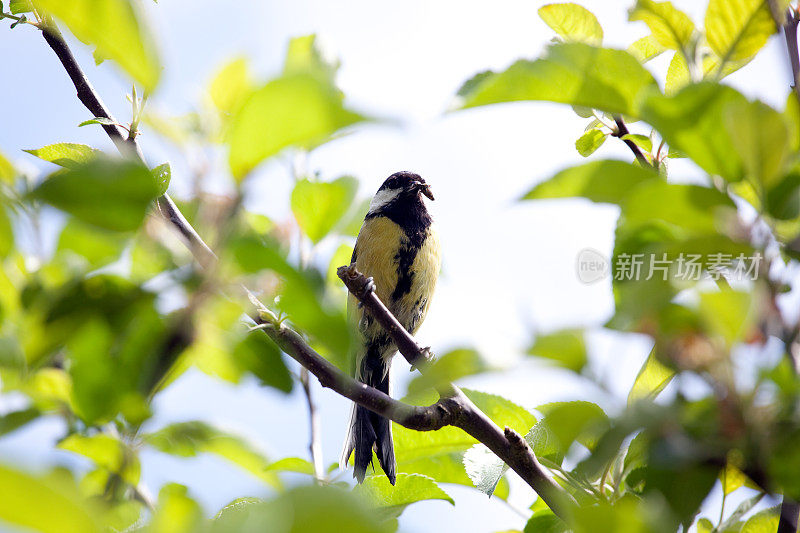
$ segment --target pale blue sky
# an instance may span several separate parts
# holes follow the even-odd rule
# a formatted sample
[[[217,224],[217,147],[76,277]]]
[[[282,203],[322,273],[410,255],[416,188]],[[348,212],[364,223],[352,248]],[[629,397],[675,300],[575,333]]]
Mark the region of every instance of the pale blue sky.
[[[204,97],[204,88],[214,71],[233,55],[247,55],[265,78],[279,69],[289,37],[315,32],[342,62],[339,83],[355,108],[401,120],[403,126],[369,126],[319,149],[309,158],[309,168],[331,178],[347,172],[361,179],[361,195],[371,195],[386,175],[403,168],[421,173],[432,185],[437,199],[432,206],[445,250],[443,275],[428,318],[417,337],[440,353],[455,345],[476,345],[496,365],[514,364],[514,371],[466,380],[463,385],[502,394],[528,408],[553,400],[590,399],[612,410],[624,405],[625,394],[650,346],[645,338],[601,332],[591,334],[593,367],[616,395],[607,395],[587,382],[526,360],[517,363],[533,332],[568,326],[600,326],[614,311],[609,281],[582,285],[574,274],[575,256],[586,246],[610,255],[617,209],[577,200],[518,204],[513,201],[530,186],[566,166],[583,162],[572,146],[586,124],[566,106],[527,102],[444,115],[459,84],[479,70],[504,67],[519,57],[536,57],[553,35],[535,13],[544,2],[517,1],[479,2],[436,1],[379,2],[360,0],[345,3],[304,0],[291,2],[163,0],[157,5],[147,3],[165,66],[163,83],[151,101],[153,106],[173,115],[192,110]],[[75,126],[90,116],[79,103],[64,71],[36,31],[27,27],[8,31],[6,23],[0,32],[3,72],[0,83],[0,150],[22,164],[42,166],[19,150],[60,141],[81,142],[112,150],[101,129]],[[306,454],[307,422],[304,402],[298,392],[287,398],[249,383],[236,388],[193,371],[158,397],[152,429],[169,422],[201,418],[245,434],[274,457]],[[210,514],[236,496],[266,494],[262,483],[214,458],[176,459],[153,452],[143,454],[143,479],[154,494],[165,480],[185,482]],[[455,509],[441,501],[413,505],[400,520],[402,531],[453,530],[479,532],[523,527],[525,521],[500,502],[460,487],[444,486],[457,502]],[[754,62],[729,80],[747,94],[782,108],[790,83],[781,42],[774,38]],[[57,462],[86,467],[81,460],[51,447],[63,430],[55,423],[42,422],[0,441],[0,459],[36,467]],[[285,217],[290,180],[285,160],[266,164],[249,182],[250,207],[278,218]],[[630,2],[594,0],[582,3],[595,12],[604,28],[606,45],[623,47],[647,32],[643,24],[626,22]],[[108,63],[97,68],[83,46],[73,48],[95,86],[120,120],[128,120],[127,83]],[[323,447],[326,465],[337,459],[347,419],[348,402],[316,387],[323,423]],[[174,194],[186,191],[186,163],[151,133],[140,138],[150,164],[172,161]],[[595,157],[631,158],[623,144],[610,139]],[[512,479],[512,502],[525,508],[533,500],[531,491]],[[705,2],[675,1],[701,24]],[[678,179],[697,179],[697,168],[678,163],[671,174]],[[393,369],[400,393],[410,376],[404,362]],[[650,68],[655,74],[666,71],[667,58],[660,58]],[[8,409],[16,399],[0,399],[0,408]],[[319,253],[323,257],[333,249],[323,243]],[[212,161],[224,170],[224,157]]]

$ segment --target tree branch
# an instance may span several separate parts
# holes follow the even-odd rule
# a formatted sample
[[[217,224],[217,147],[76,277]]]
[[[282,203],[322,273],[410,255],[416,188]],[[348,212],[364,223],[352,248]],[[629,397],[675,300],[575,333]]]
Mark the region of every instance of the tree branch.
[[[457,387],[450,384],[441,392],[443,401],[453,402],[457,406],[455,419],[449,424],[460,428],[484,444],[514,470],[528,484],[539,494],[551,510],[563,519],[568,519],[570,506],[575,505],[574,500],[559,486],[541,465],[524,439],[507,426],[503,431],[492,421]],[[378,297],[373,282],[357,270],[354,265],[338,267],[337,274],[349,290],[380,325],[387,331],[400,352],[412,366],[423,367],[428,363],[428,350],[420,347]]]
[[[247,294],[262,311],[254,320],[265,333],[286,353],[319,379],[320,384],[372,411],[410,429],[421,431],[437,430],[447,425],[459,427],[485,445],[502,459],[530,485],[556,514],[569,521],[571,508],[576,505],[571,496],[552,479],[538,461],[524,440],[509,428],[502,431],[456,387],[450,386],[440,400],[431,406],[412,406],[399,401],[376,389],[368,386],[345,374],[310,347],[301,335],[281,322],[273,320],[266,308],[245,288]],[[427,362],[427,350],[420,347],[377,297],[366,282],[366,278],[353,268],[340,275],[348,287],[389,333],[401,352],[412,365],[420,366]],[[55,25],[49,20],[43,30],[43,37],[56,54],[73,82],[81,102],[96,116],[114,120],[87,79]],[[183,236],[195,258],[202,266],[212,266],[216,261],[216,256],[185,218],[169,196],[165,194],[157,200],[160,212]],[[132,151],[144,163],[144,157],[135,137],[127,139],[117,125],[103,125],[104,129],[123,155]]]
[[[800,101],[800,72],[800,59],[798,49],[798,23],[800,23],[800,18],[796,9],[789,7],[786,12],[786,19],[783,25],[783,31],[790,63],[793,83],[792,87],[799,101]],[[780,23],[776,16],[776,23]]]
[[[650,164],[642,152],[639,146],[630,140],[622,138],[630,133],[621,116],[614,117],[617,128],[615,132],[612,132],[612,136],[619,138],[630,148],[638,162],[643,166],[652,168],[653,165]]]
[[[324,464],[323,459],[319,415],[313,399],[308,369],[301,367],[300,378],[307,404],[309,415],[309,450],[313,466],[315,479],[318,483],[324,480],[325,476]]]

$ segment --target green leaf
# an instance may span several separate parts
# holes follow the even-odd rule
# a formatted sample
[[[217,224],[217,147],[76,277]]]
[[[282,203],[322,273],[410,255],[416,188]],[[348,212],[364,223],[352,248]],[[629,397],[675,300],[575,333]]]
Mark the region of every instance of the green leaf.
[[[362,484],[356,487],[355,493],[365,498],[370,505],[380,510],[384,519],[399,517],[408,505],[422,500],[444,500],[455,506],[454,500],[429,477],[418,474],[397,473],[395,486],[391,485],[387,477],[381,474],[367,476]]]
[[[75,169],[97,157],[102,152],[86,145],[73,143],[58,143],[45,146],[38,149],[22,150],[46,161],[51,162],[64,168]]]
[[[286,76],[273,80],[254,92],[239,109],[233,120],[229,134],[229,164],[234,178],[240,181],[261,162],[290,146],[309,148],[326,141],[331,135],[344,128],[364,120],[365,117],[346,108],[343,104],[340,93],[331,85],[311,75],[300,74]]]
[[[332,230],[350,208],[358,187],[357,179],[347,176],[343,176],[331,182],[315,182],[305,179],[297,182],[291,196],[291,207],[300,228],[316,244]]]
[[[753,328],[758,317],[754,295],[749,292],[730,290],[721,290],[714,292],[704,292],[700,293],[699,311],[709,333],[719,335],[729,347],[745,339]]]
[[[622,161],[607,160],[592,162],[563,170],[548,180],[539,184],[526,194],[522,199],[539,199],[581,197],[597,202],[621,204],[625,202],[626,198],[638,185],[648,182],[657,178],[658,174],[651,170]]]
[[[141,225],[148,207],[158,193],[157,187],[149,170],[141,164],[122,160],[98,159],[71,170],[59,171],[51,175],[32,192],[33,197],[48,203],[88,223],[116,231],[124,231],[135,230]]]
[[[593,403],[584,401],[572,401],[568,402],[556,402],[536,407],[544,416],[530,431],[525,437],[536,455],[550,459],[560,464],[574,441],[578,441],[589,449],[593,450],[600,436],[608,428],[609,422],[608,418],[600,407]]]
[[[97,268],[117,260],[127,244],[127,240],[120,237],[119,233],[110,231],[87,224],[76,218],[70,218],[61,233],[57,245],[57,250],[71,252],[84,258],[92,268]]]
[[[623,136],[622,135],[621,139],[633,142],[646,153],[652,153],[652,140],[650,137],[640,134],[627,134]]]
[[[289,472],[300,473],[310,475],[314,475],[314,466],[310,461],[297,457],[288,457],[274,462],[266,467],[266,471],[271,472]]]
[[[731,182],[741,180],[744,174],[744,169],[725,119],[733,109],[746,107],[747,101],[738,91],[726,86],[704,82],[689,86],[672,96],[651,96],[642,107],[642,118],[653,126],[670,146],[684,153],[709,174],[718,175]],[[744,139],[747,134],[743,133],[741,138]]]
[[[662,364],[658,359],[654,350],[652,350],[645,361],[635,379],[628,396],[628,406],[643,398],[654,398],[662,391],[675,375],[675,371]]]
[[[464,377],[488,371],[490,367],[480,354],[474,349],[461,348],[453,350],[436,359],[434,363],[427,368],[424,374],[414,378],[408,385],[408,393],[412,395],[418,394],[429,389],[437,389]]]
[[[597,128],[592,128],[584,133],[581,137],[576,140],[575,145],[577,150],[582,157],[587,157],[595,152],[605,141],[608,135],[608,134]]]
[[[174,483],[167,483],[160,489],[156,510],[151,521],[146,528],[147,533],[194,533],[202,530],[203,514],[202,508],[188,494],[188,489],[184,486]]]
[[[236,112],[253,90],[254,86],[247,58],[242,57],[233,60],[224,65],[213,78],[209,86],[208,92],[214,106],[222,113],[229,114]]]
[[[12,14],[18,14],[31,12],[33,11],[33,7],[30,0],[10,0],[9,9]]]
[[[629,53],[642,63],[645,63],[656,57],[665,51],[665,49],[652,34],[639,39],[630,45],[627,50]]]
[[[775,25],[767,3],[763,0],[710,0],[705,15],[705,36],[709,46],[720,59],[720,68],[729,62],[737,62],[749,60],[766,44],[767,40],[775,31]]]
[[[728,105],[725,111],[722,124],[727,130],[732,142],[734,153],[741,159],[744,172],[754,183],[770,188],[783,174],[789,157],[790,141],[788,126],[781,114],[762,102],[753,102],[735,101]]]
[[[74,0],[67,2],[60,0],[35,0],[38,7],[61,19],[75,36],[83,42],[96,45],[99,54],[115,61],[136,81],[142,84],[148,92],[152,92],[158,83],[161,69],[154,44],[138,12],[137,5],[129,0]]]
[[[580,42],[598,46],[602,43],[603,31],[596,17],[590,11],[579,5],[572,3],[563,3],[561,4],[549,4],[539,8],[538,13],[542,20],[560,36],[568,42]]]
[[[85,436],[77,434],[71,434],[58,444],[59,448],[82,455],[92,460],[95,464],[111,473],[117,474],[126,482],[134,486],[139,483],[141,469],[138,457],[134,451],[126,444],[118,439],[109,435],[100,433],[92,436]]]
[[[683,55],[679,52],[675,52],[669,64],[666,76],[665,91],[666,95],[673,95],[688,85],[692,83],[691,75],[689,68]]]
[[[303,533],[309,532],[332,533],[388,533],[395,530],[391,526],[393,521],[381,521],[381,514],[366,505],[362,498],[350,491],[334,486],[317,486],[311,485],[297,487],[282,494],[270,501],[264,502],[240,499],[227,506],[218,516],[210,531],[214,533],[253,533],[266,532]]]
[[[542,509],[534,513],[525,525],[524,533],[565,533],[569,530],[565,523],[549,509]]]
[[[687,15],[673,6],[671,2],[656,2],[652,0],[637,0],[636,4],[629,14],[629,21],[642,21],[647,24],[656,40],[664,47],[679,50],[687,56],[695,29],[693,22]]]
[[[152,169],[152,173],[155,179],[157,187],[157,192],[158,196],[164,195],[167,191],[171,180],[171,168],[169,162],[160,165]]]
[[[77,127],[81,127],[94,124],[112,126],[119,125],[117,122],[109,118],[103,117],[94,117],[94,118],[81,122]]]
[[[721,484],[725,495],[729,495],[745,485],[747,481],[747,476],[738,468],[728,461],[725,468],[721,471],[720,476]]]
[[[625,51],[599,48],[580,43],[562,43],[550,45],[544,57],[533,61],[519,60],[503,72],[486,77],[464,96],[462,107],[467,108],[497,103],[530,100],[549,101],[586,107],[633,117],[638,116],[640,101],[646,93],[658,90],[657,84],[650,73],[632,56]]]
[[[44,533],[88,533],[105,531],[100,524],[97,510],[91,505],[79,498],[80,491],[69,474],[62,471],[56,471],[49,475],[40,477],[31,475],[5,466],[0,466],[0,491],[4,496],[0,501],[0,518],[5,522]]]
[[[242,468],[276,488],[281,488],[281,482],[274,472],[267,471],[270,463],[266,456],[257,450],[241,438],[200,421],[191,421],[171,424],[155,432],[144,436],[145,441],[155,448],[165,453],[182,457],[192,457],[200,453],[210,453],[223,458]]]
[[[1,416],[0,417],[0,436],[10,433],[18,429],[39,418],[42,414],[40,410],[34,407],[27,408],[15,411],[11,411]]]
[[[270,386],[287,393],[291,392],[294,382],[289,371],[277,346],[261,332],[254,332],[249,334],[233,348],[233,357],[236,362],[259,378],[263,385]]]
[[[10,161],[0,152],[0,181],[4,182],[10,185],[13,185],[14,181],[18,174],[16,170]]]
[[[482,492],[490,496],[495,492],[497,485],[509,468],[504,462],[483,444],[479,443],[474,445],[464,453],[463,460],[465,471],[476,488]]]
[[[465,451],[477,444],[477,440],[457,428],[449,426],[434,432],[417,432],[393,423],[392,428],[394,439],[398,472],[417,473],[431,477],[440,483],[456,483],[468,486],[473,485],[466,473],[462,462]],[[536,421],[535,417],[523,408],[499,396],[463,389],[461,390],[493,421],[500,427],[508,426],[523,435]],[[429,405],[436,401],[437,394],[431,392],[417,397],[408,397],[403,400],[416,405]]]
[[[587,354],[583,331],[574,329],[566,329],[548,334],[537,335],[535,341],[526,353],[551,361],[556,365],[575,372],[580,372],[587,363]]]
[[[342,266],[346,266],[350,264],[353,252],[353,246],[346,244],[341,244],[336,250],[331,258],[326,277],[327,283],[336,287],[341,287],[342,283],[337,274],[338,267]]]
[[[12,222],[4,205],[0,201],[0,258],[5,258],[14,248],[15,241]]]
[[[320,48],[316,35],[311,34],[290,39],[284,64],[284,75],[298,74],[310,74],[332,83],[340,64],[337,60],[326,57],[324,53]]]

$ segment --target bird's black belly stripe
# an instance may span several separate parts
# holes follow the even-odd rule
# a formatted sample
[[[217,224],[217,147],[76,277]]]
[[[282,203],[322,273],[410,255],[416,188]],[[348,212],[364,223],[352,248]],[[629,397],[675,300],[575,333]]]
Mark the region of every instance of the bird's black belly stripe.
[[[391,295],[392,302],[395,302],[410,292],[414,276],[412,266],[420,246],[415,246],[407,239],[404,238],[394,259],[397,266],[397,275],[398,273],[397,283]]]

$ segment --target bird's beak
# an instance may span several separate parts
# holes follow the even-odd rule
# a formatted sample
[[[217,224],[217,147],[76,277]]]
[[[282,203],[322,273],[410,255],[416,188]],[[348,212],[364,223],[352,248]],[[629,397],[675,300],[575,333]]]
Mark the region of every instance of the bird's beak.
[[[426,196],[428,198],[433,201],[434,199],[433,193],[431,191],[430,186],[431,185],[419,183],[418,185],[420,192]]]

